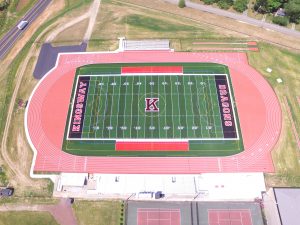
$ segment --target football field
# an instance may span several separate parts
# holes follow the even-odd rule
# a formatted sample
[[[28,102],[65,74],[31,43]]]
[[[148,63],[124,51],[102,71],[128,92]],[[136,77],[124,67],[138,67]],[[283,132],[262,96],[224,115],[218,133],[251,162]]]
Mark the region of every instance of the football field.
[[[70,104],[68,121],[66,125],[65,139],[63,147],[65,151],[82,155],[98,155],[147,156],[163,155],[170,156],[189,155],[193,156],[226,154],[243,151],[243,146],[229,73],[227,67],[219,64],[199,64],[155,65],[93,65],[78,69],[74,82]],[[188,149],[183,149],[175,152],[166,150],[153,152],[149,148],[149,151],[139,151],[139,147],[133,151],[132,147],[126,151],[118,152],[116,148],[116,142],[125,144],[134,142],[137,146],[149,143],[161,143],[184,142],[188,143]]]

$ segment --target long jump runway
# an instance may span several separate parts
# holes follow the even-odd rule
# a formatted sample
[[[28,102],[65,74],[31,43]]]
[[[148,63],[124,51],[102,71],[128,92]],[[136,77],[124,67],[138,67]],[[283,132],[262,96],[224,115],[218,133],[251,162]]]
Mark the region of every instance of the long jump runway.
[[[25,117],[25,127],[28,140],[35,153],[34,158],[34,172],[73,172],[106,173],[144,173],[159,174],[174,173],[181,174],[211,172],[274,172],[271,156],[271,151],[277,141],[280,134],[282,118],[280,106],[273,90],[264,78],[248,64],[246,53],[188,53],[184,52],[152,51],[145,52],[139,51],[129,51],[131,52],[77,53],[60,54],[55,67],[38,84],[30,98]],[[210,62],[224,64],[229,67],[235,95],[245,149],[241,154],[225,157],[97,157],[77,156],[65,153],[61,150],[69,105],[69,101],[76,68],[87,64],[106,63],[145,63],[147,62]]]

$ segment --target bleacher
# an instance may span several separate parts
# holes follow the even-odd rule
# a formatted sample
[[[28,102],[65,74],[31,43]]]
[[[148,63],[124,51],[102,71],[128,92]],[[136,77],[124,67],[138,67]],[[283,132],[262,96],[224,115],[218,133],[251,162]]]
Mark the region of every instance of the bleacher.
[[[170,45],[169,40],[165,39],[153,40],[127,40],[123,39],[122,42],[122,47],[125,51],[140,50],[170,50]]]

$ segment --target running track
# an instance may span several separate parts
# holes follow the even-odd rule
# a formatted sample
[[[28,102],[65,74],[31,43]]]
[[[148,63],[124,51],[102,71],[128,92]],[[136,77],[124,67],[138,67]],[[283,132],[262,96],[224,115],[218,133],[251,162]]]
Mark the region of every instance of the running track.
[[[37,152],[34,171],[39,172],[73,172],[106,173],[136,173],[169,174],[173,173],[182,174],[188,174],[208,172],[274,172],[271,156],[271,151],[280,135],[282,116],[277,97],[270,86],[258,72],[248,65],[246,53],[197,53],[158,51],[129,51],[131,52],[77,53],[60,54],[56,67],[45,76],[36,87],[29,101],[25,117],[25,123],[27,138],[33,150]],[[92,157],[76,156],[64,153],[61,149],[71,90],[76,68],[83,65],[95,63],[123,63],[139,62],[214,62],[228,65],[232,78],[245,148],[244,152],[233,156],[223,157],[195,157],[191,158],[181,157],[148,158],[144,157]]]

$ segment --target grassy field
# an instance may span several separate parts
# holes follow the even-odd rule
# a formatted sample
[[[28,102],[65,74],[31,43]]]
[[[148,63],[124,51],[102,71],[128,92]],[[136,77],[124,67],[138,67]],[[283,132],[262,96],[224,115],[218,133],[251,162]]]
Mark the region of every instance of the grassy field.
[[[119,1],[103,0],[101,3],[101,7],[88,48],[90,50],[115,50],[117,46],[117,38],[124,36],[129,39],[166,38],[171,40],[171,46],[177,50],[191,50],[190,46],[195,40],[217,38],[225,39],[229,37],[227,34],[218,34],[212,26],[192,21],[184,17],[159,12],[145,8],[138,7],[130,4],[123,3]],[[234,39],[230,34],[231,39],[236,40]]]
[[[122,220],[120,219],[123,218],[121,214],[122,213],[121,208],[122,210],[122,202],[120,201],[84,201],[76,200],[74,204],[73,205],[73,209],[78,222],[78,225],[120,225]]]
[[[58,224],[51,214],[46,212],[25,212],[19,211],[21,212],[1,212],[0,215],[0,225],[49,225],[58,225]]]
[[[92,35],[92,39],[117,39],[117,37],[125,36],[128,38],[167,38],[174,39],[176,34],[176,38],[191,36],[197,37],[201,36],[210,37],[214,35],[210,32],[207,32],[204,26],[188,21],[182,20],[178,21],[176,17],[171,17],[168,15],[164,15],[145,9],[141,9],[136,7],[123,4],[122,3],[108,0],[101,1],[101,7],[94,30]],[[147,35],[151,34],[151,36]]]
[[[55,38],[51,43],[55,46],[67,43],[67,45],[72,45],[70,44],[76,45],[80,44],[82,42],[85,31],[88,24],[89,19],[86,19],[68,28],[62,32],[58,34]]]
[[[283,102],[283,99],[286,95],[292,112],[294,121],[297,126],[298,135],[300,132],[299,123],[300,125],[300,109],[299,104],[297,101],[297,96],[300,96],[300,81],[299,77],[300,71],[300,55],[268,44],[260,43],[260,53],[248,53],[249,63],[255,68],[267,79],[275,91],[279,99],[282,109],[283,119],[282,132],[278,143],[272,153],[275,169],[276,167],[276,174],[267,174],[266,177],[267,184],[270,186],[274,185],[283,186],[291,185],[296,186],[300,186],[300,152],[297,146],[293,135],[290,121],[287,113],[287,109]],[[283,83],[277,83],[276,79],[281,77]],[[267,67],[273,70],[271,73],[266,72]]]
[[[97,18],[97,22],[90,42],[88,48],[90,50],[106,50],[116,49],[112,40],[117,40],[118,37],[124,36],[129,39],[154,38],[168,38],[171,42],[171,47],[178,51],[197,51],[197,46],[193,46],[193,42],[201,40],[220,40],[235,41],[261,38],[272,42],[299,49],[299,41],[292,37],[280,34],[276,35],[272,32],[263,29],[258,27],[254,27],[247,24],[234,21],[230,19],[188,8],[181,9],[175,5],[156,0],[149,1],[143,0],[127,0],[123,1],[115,0],[103,0],[101,4],[100,12]],[[177,25],[182,28],[175,30],[173,25]],[[157,27],[157,30],[153,31],[153,27]],[[190,26],[195,28],[189,31]],[[186,41],[186,45],[181,43]]]

